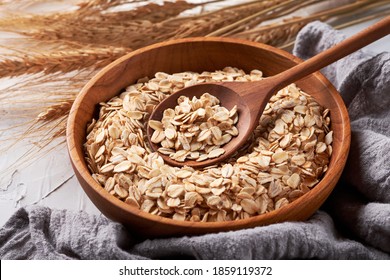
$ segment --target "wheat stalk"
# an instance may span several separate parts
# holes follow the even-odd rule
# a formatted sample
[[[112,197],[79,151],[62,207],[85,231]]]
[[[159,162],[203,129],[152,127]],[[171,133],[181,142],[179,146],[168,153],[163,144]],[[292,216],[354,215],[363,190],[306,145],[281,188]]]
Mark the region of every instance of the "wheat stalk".
[[[258,1],[250,2],[232,7],[229,9],[223,9],[216,11],[207,13],[197,16],[182,18],[176,18],[160,23],[156,27],[156,31],[153,37],[155,42],[157,42],[169,39],[182,38],[189,37],[204,36],[224,26],[224,25],[233,23],[239,20],[243,17],[249,16],[259,11],[276,6],[285,1]],[[146,42],[140,42],[144,45]]]
[[[364,22],[371,20],[376,19],[387,16],[389,15],[390,7],[386,8],[383,8],[382,10],[374,12],[368,16],[364,16],[360,18],[350,21],[344,21],[344,18],[348,18],[351,14],[348,14],[339,18],[340,21],[340,19],[344,22],[337,25],[333,25],[333,28],[337,29],[341,29]],[[291,49],[295,42],[295,38],[293,38],[293,39],[279,46],[279,48],[287,50]]]
[[[165,2],[161,6],[154,3],[149,3],[132,10],[102,13],[101,11],[128,1],[94,1],[89,3],[79,4],[80,8],[76,11],[71,12],[57,13],[46,15],[14,15],[0,20],[0,29],[8,31],[15,32],[40,40],[49,40],[64,39],[91,45],[98,44],[104,44],[114,46],[124,46],[126,41],[123,37],[132,32],[135,33],[144,31],[154,23],[173,17],[188,9],[201,4],[192,4],[185,1]]]
[[[53,16],[27,18],[17,19],[18,27],[12,24],[17,20],[11,19],[0,21],[0,28],[6,29],[41,40],[46,40],[63,39],[88,44],[106,44],[114,46],[122,46],[134,49],[153,43],[173,38],[179,38],[193,36],[201,36],[211,32],[227,24],[237,21],[242,17],[248,16],[263,9],[272,7],[287,0],[274,0],[270,1],[256,1],[238,5],[230,8],[194,17],[179,18],[175,19],[172,15],[173,8],[167,9],[160,7],[160,14],[162,9],[165,15],[169,11],[169,17],[175,20],[170,19],[165,21],[155,23],[149,20],[128,18],[124,21],[116,16],[122,13],[114,13],[110,16],[106,16],[111,13],[102,15],[94,14],[94,17],[79,17],[84,14],[79,12],[74,13],[57,14]],[[184,1],[177,1],[174,7],[178,8],[177,12],[183,11],[183,5],[177,6]],[[141,8],[137,8],[137,14],[140,13]],[[163,5],[174,5],[167,2]],[[37,22],[31,26],[31,21]]]
[[[47,75],[39,74],[31,75],[18,85],[12,85],[4,89],[8,96],[0,95],[0,107],[13,113],[12,117],[18,119],[20,123],[14,126],[9,125],[2,130],[11,130],[20,131],[19,127],[27,127],[25,131],[12,133],[8,138],[2,137],[1,141],[3,150],[8,150],[24,139],[29,138],[35,138],[44,135],[43,139],[49,142],[59,136],[63,136],[65,131],[66,121],[72,104],[77,94],[86,82],[95,71],[88,69],[74,73],[70,73],[65,76],[59,73]],[[28,114],[24,116],[19,113],[21,111],[25,113],[27,108],[23,105],[27,105]],[[43,106],[41,104],[48,104]]]
[[[207,36],[228,36],[237,33],[246,29],[250,29],[264,21],[280,17],[284,15],[292,12],[303,7],[319,2],[319,0],[306,1],[297,5],[296,1],[293,0],[280,3],[276,5],[258,12],[249,16],[239,20],[229,25],[227,25],[206,35]]]
[[[375,6],[382,5],[388,1],[373,2],[372,0],[362,0],[354,3],[342,5],[335,8],[332,8],[315,13],[307,17],[295,17],[283,20],[282,22],[266,25],[255,28],[232,35],[232,37],[240,38],[278,46],[282,45],[294,38],[296,35],[306,24],[315,20],[325,20],[332,17],[350,13],[363,9],[366,7],[370,8]]]
[[[50,74],[39,73],[37,74],[23,76],[21,80],[16,81],[8,86],[2,88],[0,96],[0,107],[11,106],[19,100],[19,103],[25,101],[29,104],[35,100],[45,100],[46,103],[52,103],[58,100],[62,101],[65,97],[74,96],[97,71],[93,69],[86,68],[82,70],[70,72],[65,74],[61,72]],[[10,108],[15,109],[21,104]]]
[[[37,120],[39,121],[46,122],[50,122],[53,120],[57,119],[62,116],[66,116],[69,112],[73,102],[72,100],[67,100],[69,101],[64,101],[60,103],[50,106],[46,111],[42,112],[37,116]]]
[[[106,65],[130,51],[131,49],[114,47],[104,47],[100,48],[88,46],[80,49],[34,53],[14,52],[12,56],[8,55],[6,56],[0,55],[0,77],[11,76],[43,72],[46,74],[58,72],[68,72],[88,67],[92,67],[98,69]],[[0,47],[7,48],[6,46],[0,46]]]
[[[251,29],[252,30],[242,32],[235,34],[236,37],[252,39],[251,35],[259,37],[263,35],[267,32],[271,32],[278,29],[286,31],[292,26],[301,26],[315,20],[324,20],[330,17],[339,15],[345,13],[354,12],[368,5],[370,7],[380,5],[389,1],[380,1],[374,2],[371,0],[360,0],[353,3],[349,4],[342,5],[335,8],[328,9],[320,12],[315,13],[307,17],[295,17],[290,19],[284,20],[281,22],[260,27]]]

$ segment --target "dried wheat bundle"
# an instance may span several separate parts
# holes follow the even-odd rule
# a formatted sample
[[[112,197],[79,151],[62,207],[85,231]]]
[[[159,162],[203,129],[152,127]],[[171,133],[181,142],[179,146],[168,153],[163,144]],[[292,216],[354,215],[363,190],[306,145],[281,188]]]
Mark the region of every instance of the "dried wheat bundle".
[[[9,149],[22,140],[28,138],[34,143],[22,160],[26,162],[37,157],[39,153],[34,156],[34,151],[45,151],[52,148],[49,144],[65,134],[66,120],[72,103],[79,91],[96,71],[129,51],[154,43],[177,38],[197,36],[227,36],[241,38],[271,44],[275,46],[290,46],[301,27],[314,20],[340,19],[338,25],[372,18],[388,12],[390,1],[357,0],[341,1],[321,9],[308,16],[290,16],[294,11],[327,1],[312,0],[306,1],[287,0],[237,1],[211,0],[194,3],[185,1],[167,1],[157,4],[152,1],[138,0],[72,0],[65,3],[74,8],[62,12],[38,13],[23,12],[24,9],[47,2],[56,2],[56,0],[5,0],[0,2],[0,30],[15,34],[15,38],[7,39],[6,43],[0,43],[0,82],[12,76],[16,81],[0,89],[0,108],[11,118],[18,119],[18,123],[8,126],[0,126],[0,133],[5,130],[15,131],[10,138],[4,137],[0,139],[3,149]],[[216,4],[216,8],[203,12],[205,8]],[[359,11],[358,16],[351,21],[350,15]],[[369,15],[375,7],[382,10]],[[182,14],[191,10],[191,16]],[[266,24],[267,20],[273,20],[273,24]],[[0,122],[7,122],[7,118],[3,118]]]
[[[272,10],[291,2],[290,0],[279,1],[275,0],[273,1],[257,1],[249,2],[244,5],[243,4],[235,6],[229,7],[229,9],[223,9],[208,13],[202,14],[196,17],[186,18],[177,18],[163,22],[156,27],[168,30],[166,35],[161,34],[158,38],[160,41],[164,36],[168,36],[172,38],[179,38],[199,36],[204,36],[224,26],[231,24],[244,18],[265,10]]]
[[[279,22],[254,28],[253,29],[233,34],[232,37],[240,38],[268,44],[276,46],[281,46],[296,36],[300,29],[310,22],[317,20],[321,20],[323,21],[336,16],[342,20],[348,19],[351,15],[351,13],[355,13],[358,11],[369,10],[376,7],[388,4],[390,1],[382,1],[360,0],[333,8],[323,10],[306,17],[292,17]]]
[[[59,72],[51,74],[38,74],[28,75],[20,82],[12,84],[4,89],[4,94],[0,94],[0,110],[9,112],[7,117],[17,120],[16,124],[9,125],[2,129],[0,128],[0,133],[7,131],[9,136],[0,138],[1,147],[0,151],[8,150],[26,138],[35,139],[34,146],[39,150],[44,148],[52,141],[60,136],[64,136],[65,132],[67,117],[74,100],[79,91],[96,71],[91,68],[87,68],[81,71],[75,71],[65,74]],[[2,126],[3,119],[0,119],[0,127]],[[20,127],[26,128],[20,131]],[[37,143],[36,139],[40,139]],[[14,132],[8,133],[13,130]]]
[[[132,47],[131,38],[132,34],[137,34],[143,37],[149,32],[154,22],[158,22],[170,18],[174,17],[183,11],[195,6],[195,4],[190,4],[185,1],[165,2],[161,5],[150,3],[128,11],[104,12],[108,9],[130,1],[94,1],[92,2],[79,4],[79,8],[75,11],[42,15],[20,15],[16,14],[0,20],[0,29],[7,31],[19,33],[38,40],[50,40],[63,39],[90,45],[97,44],[104,44],[114,46],[123,46]]]
[[[262,10],[247,17],[245,17],[231,24],[223,26],[223,27],[206,35],[208,36],[230,36],[235,34],[246,30],[250,30],[256,27],[263,22],[269,20],[277,18],[284,16],[304,7],[309,6],[316,3],[321,2],[321,0],[313,0],[309,1],[302,1],[298,3],[295,1],[286,1],[271,7]]]
[[[363,15],[360,17],[356,19],[352,20],[346,20],[351,16],[349,13],[339,17],[338,19],[341,23],[333,24],[333,28],[338,29],[340,29],[348,27],[357,24],[375,19],[384,17],[389,15],[390,13],[390,5],[387,7],[383,7],[382,9],[375,11],[372,12],[368,15]],[[282,49],[289,50],[293,47],[295,40],[295,36],[291,36],[290,40],[286,40],[286,42],[282,44],[279,44],[278,47]],[[356,16],[355,12],[353,15]]]
[[[184,1],[164,2],[162,6],[154,4],[147,4],[136,9],[124,12],[113,12],[101,13],[93,9],[94,5],[88,5],[89,9],[82,6],[76,12],[61,13],[44,16],[37,15],[25,17],[18,16],[0,21],[0,29],[16,32],[40,40],[47,40],[62,39],[87,44],[109,44],[113,46],[122,46],[135,49],[153,43],[169,39],[196,36],[203,36],[225,25],[230,24],[257,12],[279,6],[284,3],[291,3],[291,0],[270,0],[268,1],[254,1],[229,7],[228,9],[223,9],[191,17],[174,17],[181,12],[195,6]]]

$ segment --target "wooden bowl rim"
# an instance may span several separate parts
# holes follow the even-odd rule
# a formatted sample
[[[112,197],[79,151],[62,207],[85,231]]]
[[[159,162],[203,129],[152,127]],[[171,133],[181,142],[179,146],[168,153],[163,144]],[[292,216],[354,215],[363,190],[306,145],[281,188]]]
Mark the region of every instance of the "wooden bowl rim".
[[[82,89],[76,98],[71,108],[68,119],[66,133],[68,151],[73,166],[91,190],[101,197],[106,203],[111,204],[125,212],[153,222],[184,228],[189,227],[201,229],[222,229],[228,227],[243,228],[248,224],[253,224],[254,220],[259,225],[264,224],[266,220],[279,215],[290,210],[313,196],[315,196],[324,189],[326,189],[328,181],[335,175],[338,179],[346,162],[346,157],[339,157],[333,164],[335,168],[330,167],[317,185],[307,193],[285,206],[273,211],[248,218],[239,220],[219,222],[208,222],[204,223],[200,222],[180,221],[151,214],[143,211],[127,204],[111,195],[93,179],[89,170],[85,168],[86,164],[82,164],[85,160],[79,157],[75,147],[76,143],[74,130],[76,113],[80,108],[81,103],[87,95],[89,91],[107,72],[133,57],[152,50],[178,44],[209,42],[220,42],[241,45],[262,49],[284,57],[296,63],[302,62],[301,59],[283,50],[264,44],[241,39],[214,37],[194,37],[192,38],[176,39],[147,46],[131,52],[119,58],[106,66],[92,77]],[[338,107],[343,120],[342,130],[340,134],[343,139],[340,144],[340,156],[342,152],[348,154],[350,143],[350,123],[348,113],[344,103],[339,93],[326,77],[319,72],[312,74],[329,89],[327,90],[332,96]],[[336,161],[341,164],[335,164]]]

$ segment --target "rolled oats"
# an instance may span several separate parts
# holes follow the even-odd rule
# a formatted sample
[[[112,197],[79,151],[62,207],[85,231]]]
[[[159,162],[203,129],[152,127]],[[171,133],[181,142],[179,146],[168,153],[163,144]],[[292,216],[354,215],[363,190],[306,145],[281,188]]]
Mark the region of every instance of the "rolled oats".
[[[161,146],[158,151],[179,162],[183,162],[188,159],[192,160],[201,161],[211,158],[215,158],[225,153],[225,150],[221,147],[232,139],[232,137],[238,135],[238,129],[234,126],[238,121],[237,105],[230,110],[220,106],[220,101],[215,97],[205,92],[200,98],[194,97],[190,99],[184,96],[178,98],[178,105],[174,108],[169,108],[164,111],[161,121],[153,120],[149,120],[149,125],[154,131],[151,138],[152,142]]]
[[[317,184],[327,169],[332,151],[333,133],[330,129],[329,109],[323,108],[310,96],[292,84],[276,93],[267,105],[251,138],[233,157],[222,163],[197,170],[187,166],[180,168],[166,165],[159,154],[151,150],[146,140],[146,123],[154,107],[168,95],[186,86],[196,83],[218,81],[247,81],[263,79],[261,71],[253,70],[249,75],[236,68],[227,67],[221,71],[196,73],[188,72],[169,74],[158,72],[153,79],[143,78],[109,101],[101,104],[99,118],[88,125],[85,147],[86,161],[94,179],[109,193],[128,204],[149,213],[178,220],[202,222],[229,221],[246,218],[279,209],[306,193]],[[179,98],[179,108],[165,111],[162,121],[150,121],[149,126],[153,129],[152,142],[161,145],[158,151],[183,161],[190,159],[200,161],[223,154],[223,146],[239,133],[235,125],[238,119],[237,108],[229,110],[220,106],[216,98],[208,94],[198,99]]]

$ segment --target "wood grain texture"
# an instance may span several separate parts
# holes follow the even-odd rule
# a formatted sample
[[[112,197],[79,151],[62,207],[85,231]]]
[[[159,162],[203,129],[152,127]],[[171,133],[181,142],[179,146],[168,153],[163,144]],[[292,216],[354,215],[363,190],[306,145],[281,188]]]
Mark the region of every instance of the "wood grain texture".
[[[161,43],[132,52],[109,65],[92,78],[82,90],[75,101],[70,113],[67,126],[67,140],[69,153],[75,173],[81,185],[91,200],[106,216],[127,226],[134,232],[138,232],[144,236],[161,236],[195,234],[232,230],[287,221],[305,220],[313,214],[327,198],[337,183],[346,162],[350,144],[350,127],[348,114],[340,95],[327,79],[319,73],[312,74],[297,82],[298,86],[311,95],[322,105],[330,109],[332,122],[331,127],[334,132],[333,152],[327,173],[317,186],[312,190],[290,204],[272,212],[247,219],[237,221],[204,223],[194,222],[182,222],[149,214],[127,204],[112,196],[93,179],[87,167],[84,157],[83,145],[86,135],[86,126],[91,120],[99,102],[106,101],[118,94],[127,86],[135,82],[139,78],[146,76],[152,77],[158,71],[170,73],[188,71],[211,71],[230,66],[238,67],[248,72],[253,69],[261,69],[266,76],[276,75],[302,61],[288,53],[266,45],[241,40],[224,38],[191,38],[177,40]]]

